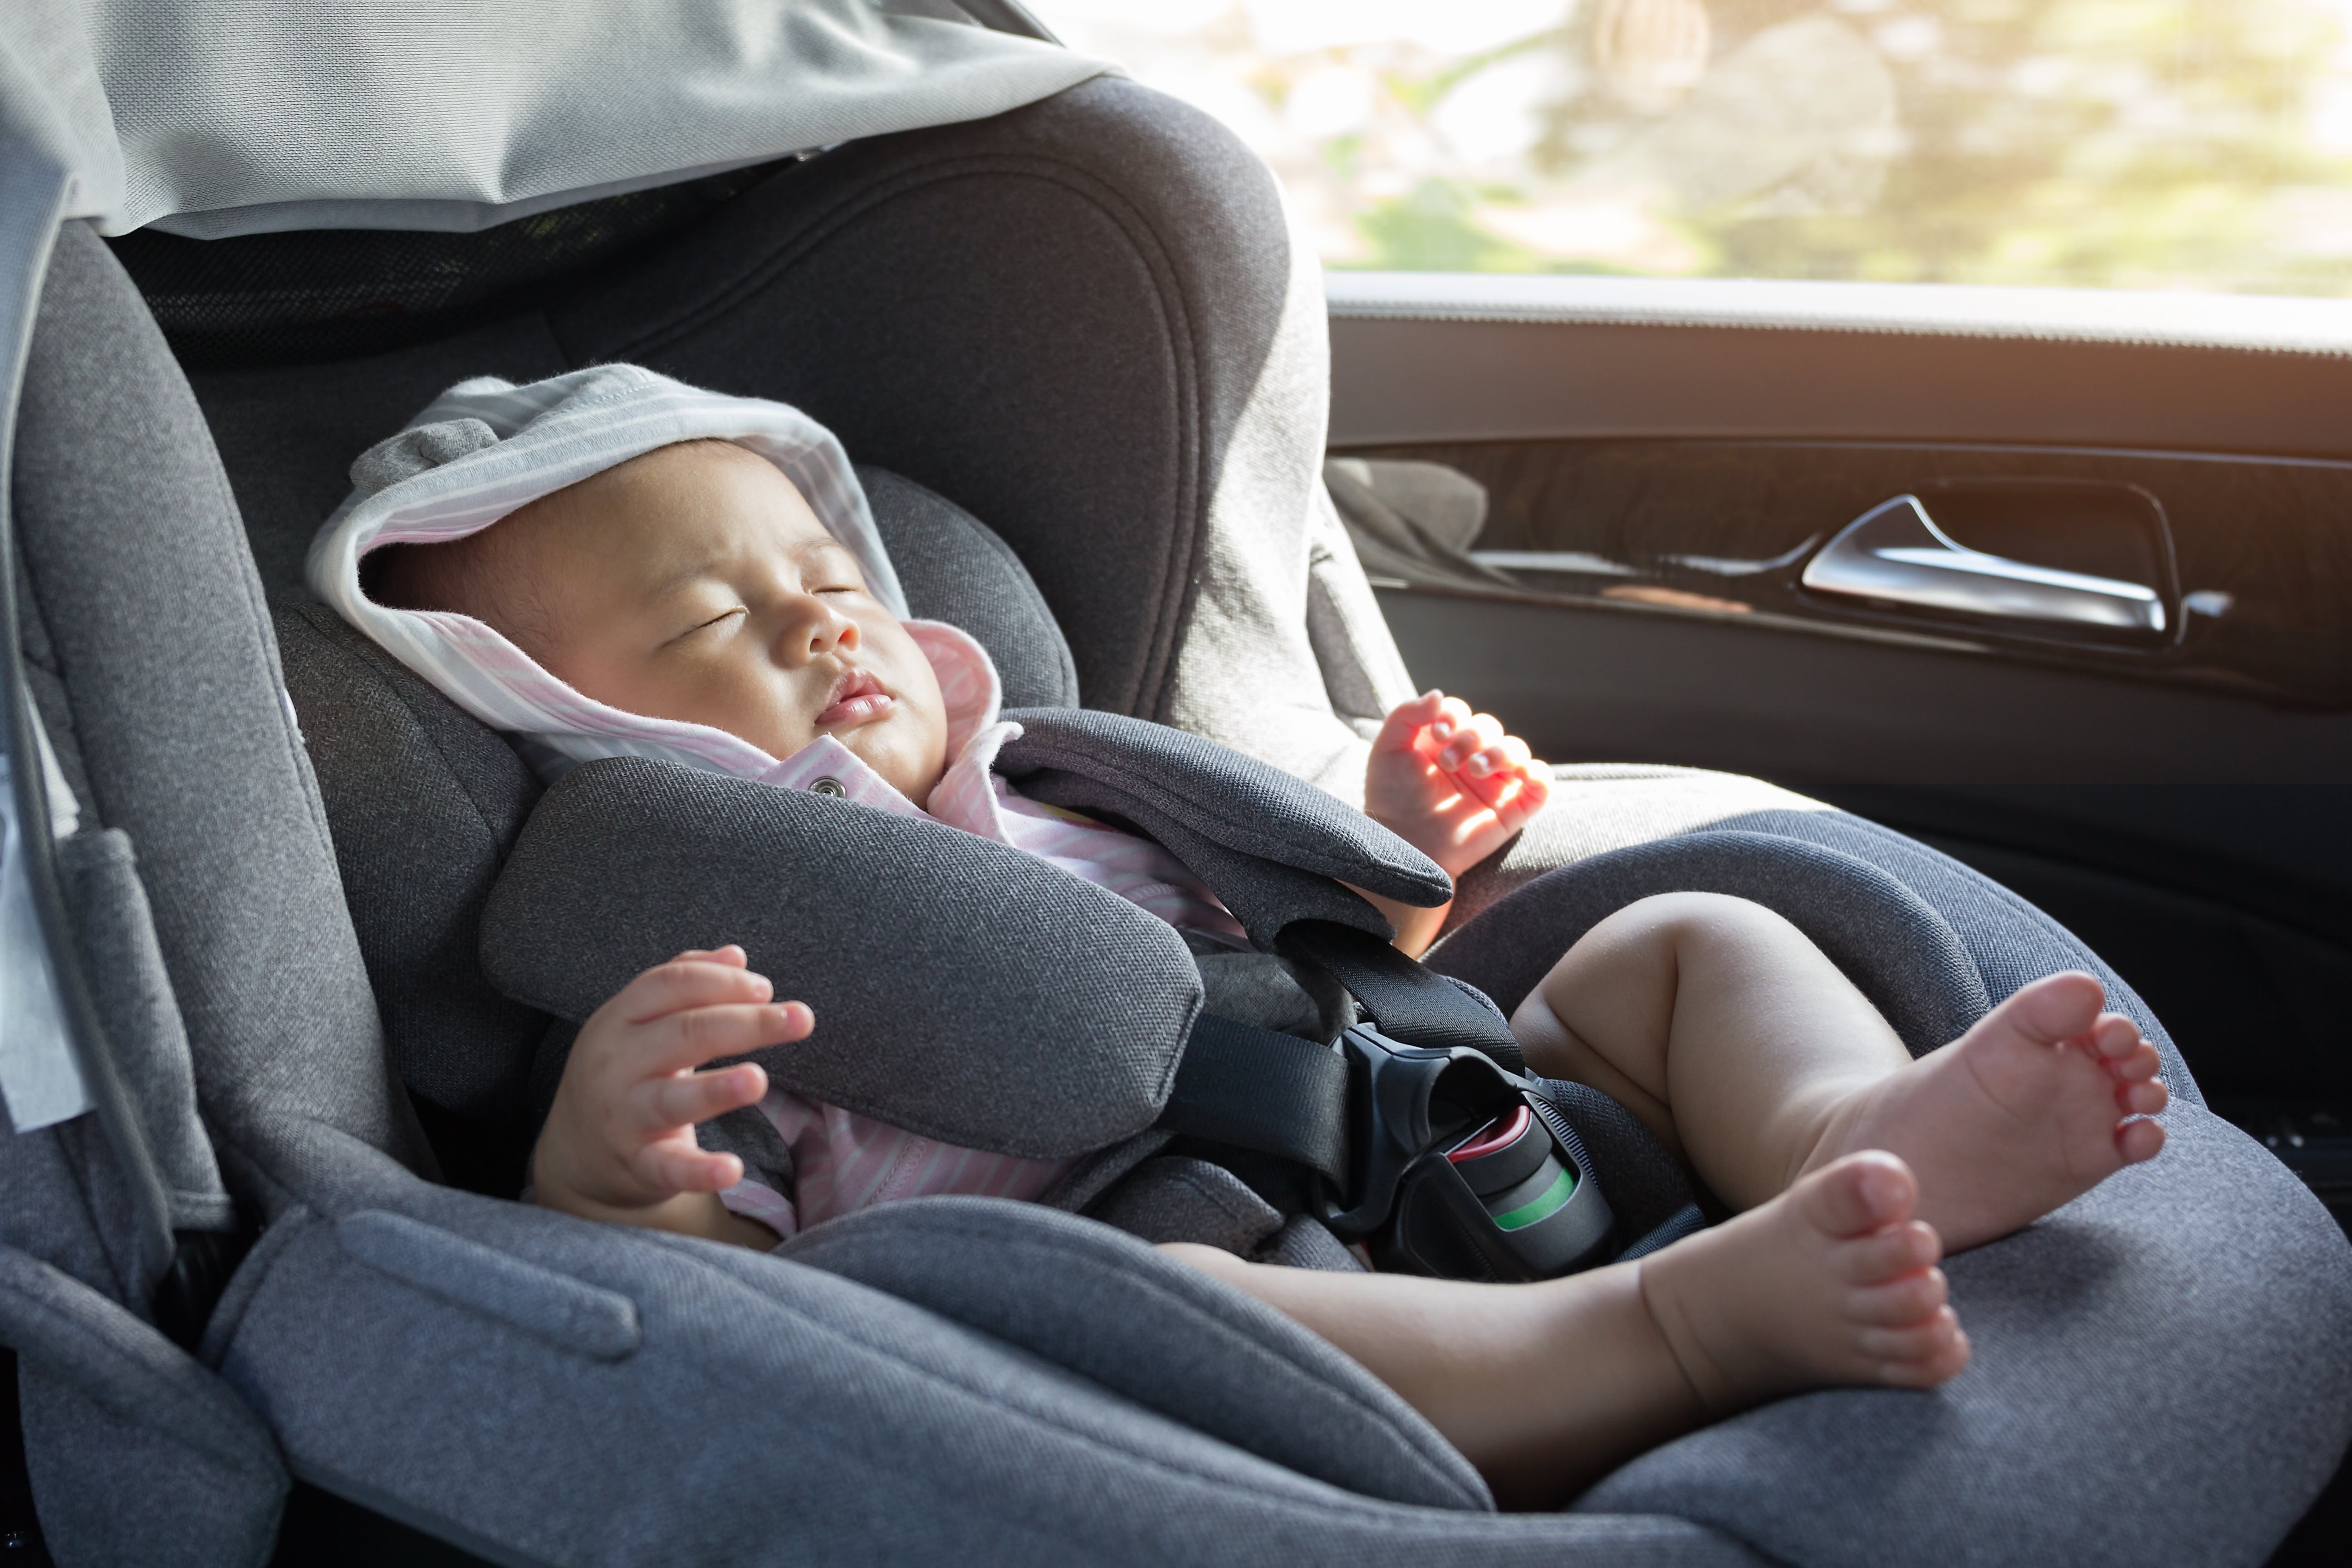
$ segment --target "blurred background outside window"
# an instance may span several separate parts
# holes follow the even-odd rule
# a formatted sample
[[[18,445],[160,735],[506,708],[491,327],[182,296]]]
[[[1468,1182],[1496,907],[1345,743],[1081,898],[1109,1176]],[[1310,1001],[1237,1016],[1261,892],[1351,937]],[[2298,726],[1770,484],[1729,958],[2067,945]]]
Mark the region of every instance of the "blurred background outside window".
[[[2352,294],[2352,0],[1028,0],[1033,9],[1071,46],[1120,59],[1136,78],[1215,114],[1272,163],[1327,266],[1399,270],[1547,272]]]

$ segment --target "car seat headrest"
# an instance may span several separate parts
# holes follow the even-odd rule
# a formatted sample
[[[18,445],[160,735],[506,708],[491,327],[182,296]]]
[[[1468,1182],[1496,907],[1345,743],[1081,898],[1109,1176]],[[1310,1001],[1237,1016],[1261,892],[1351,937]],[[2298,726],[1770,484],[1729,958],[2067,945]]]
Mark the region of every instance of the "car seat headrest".
[[[987,649],[998,670],[1004,707],[1076,708],[1080,700],[1074,658],[1062,631],[1027,569],[1007,543],[970,512],[911,480],[886,469],[854,464],[882,540],[890,553],[913,616],[948,622],[969,633]]]

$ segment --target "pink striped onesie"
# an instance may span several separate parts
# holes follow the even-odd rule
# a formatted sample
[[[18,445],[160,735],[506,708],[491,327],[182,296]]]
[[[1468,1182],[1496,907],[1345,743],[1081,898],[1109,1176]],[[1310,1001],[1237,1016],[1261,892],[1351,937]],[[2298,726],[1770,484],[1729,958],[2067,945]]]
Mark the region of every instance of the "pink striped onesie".
[[[1245,942],[1243,931],[1208,890],[1157,844],[1069,812],[1027,800],[991,770],[998,751],[1021,727],[999,719],[999,678],[984,650],[967,635],[942,623],[903,622],[933,665],[946,705],[951,761],[924,812],[832,737],[821,737],[763,775],[772,784],[825,792],[876,809],[923,816],[1025,850],[1125,898],[1173,925]],[[808,1226],[873,1205],[915,1196],[949,1194],[1034,1200],[1076,1161],[1044,1160],[994,1154],[948,1144],[776,1088],[759,1105],[792,1152],[796,1192],[791,1197],[750,1180],[721,1194],[725,1205],[789,1237]]]

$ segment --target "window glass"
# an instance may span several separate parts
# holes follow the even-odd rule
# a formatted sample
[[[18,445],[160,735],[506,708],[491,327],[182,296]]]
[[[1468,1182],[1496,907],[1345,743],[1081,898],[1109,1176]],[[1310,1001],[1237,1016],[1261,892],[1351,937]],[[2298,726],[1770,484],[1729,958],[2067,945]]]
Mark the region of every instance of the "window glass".
[[[1121,59],[1136,77],[1220,117],[1274,164],[1326,262],[1332,267],[2187,289],[2332,295],[2352,292],[2352,0],[1029,0],[1068,44]]]

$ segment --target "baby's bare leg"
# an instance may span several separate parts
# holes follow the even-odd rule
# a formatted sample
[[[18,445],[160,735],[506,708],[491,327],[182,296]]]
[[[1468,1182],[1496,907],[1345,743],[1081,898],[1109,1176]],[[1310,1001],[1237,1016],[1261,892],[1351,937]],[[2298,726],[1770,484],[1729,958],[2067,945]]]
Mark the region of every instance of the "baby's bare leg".
[[[1736,1210],[1751,1207],[1785,1190],[1819,1143],[1822,1127],[1837,1104],[1855,1089],[1909,1066],[1910,1055],[1874,1007],[1812,943],[1778,914],[1748,900],[1706,893],[1677,893],[1642,900],[1601,921],[1573,946],[1519,1007],[1511,1023],[1533,1071],[1587,1083],[1620,1100],[1688,1162],[1710,1189]]]
[[[1715,1194],[1736,1209],[1761,1204],[1806,1171],[1863,1149],[1887,1149],[1906,1162],[1922,1185],[1921,1214],[1950,1252],[2014,1231],[2162,1147],[2162,1127],[2144,1120],[2167,1103],[2158,1055],[2128,1019],[2101,1011],[2105,994],[2095,979],[2077,972],[2047,976],[2019,989],[1956,1040],[1914,1061],[1875,1011],[1818,950],[1778,915],[1744,900],[1687,892],[1645,900],[1604,921],[1575,945],[1522,1005],[1512,1024],[1535,1071],[1581,1080],[1618,1097],[1679,1151]]]
[[[1929,1386],[1965,1366],[1969,1346],[1946,1302],[1934,1232],[1910,1217],[1917,1189],[1899,1160],[1874,1152],[1849,1157],[1811,1174],[1783,1196],[1649,1258],[1537,1284],[1496,1286],[1392,1275],[1345,1275],[1249,1264],[1211,1247],[1174,1245],[1166,1249],[1233,1283],[1325,1338],[1391,1386],[1471,1458],[1507,1506],[1553,1507],[1637,1453],[1751,1404],[1801,1389],[1833,1384]]]

